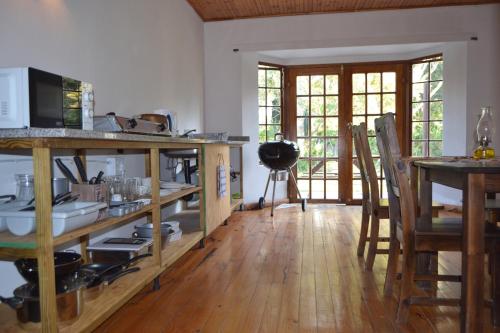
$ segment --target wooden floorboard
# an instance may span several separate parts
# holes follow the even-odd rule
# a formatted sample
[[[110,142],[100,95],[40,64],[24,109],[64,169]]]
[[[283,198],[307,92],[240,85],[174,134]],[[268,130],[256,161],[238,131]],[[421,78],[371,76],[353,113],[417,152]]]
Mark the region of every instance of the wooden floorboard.
[[[209,237],[205,249],[193,248],[161,276],[161,290],[153,292],[150,287],[144,289],[95,331],[100,333],[129,332],[167,333],[172,332],[262,332],[416,332],[457,332],[459,328],[459,307],[412,307],[408,324],[403,326],[395,324],[396,300],[399,284],[394,287],[394,295],[386,298],[383,293],[387,255],[377,255],[372,272],[364,272],[364,259],[356,256],[360,225],[361,209],[357,206],[310,205],[304,214],[298,207],[275,210],[274,220],[269,215],[269,209],[234,213],[227,226],[218,227]],[[460,253],[441,253],[439,257],[439,271],[443,274],[458,274],[460,270]],[[439,295],[445,297],[460,297],[460,284],[448,282],[439,282]],[[500,332],[490,327],[489,310],[485,308],[484,313],[486,332]],[[388,222],[381,220],[381,234],[388,236]]]

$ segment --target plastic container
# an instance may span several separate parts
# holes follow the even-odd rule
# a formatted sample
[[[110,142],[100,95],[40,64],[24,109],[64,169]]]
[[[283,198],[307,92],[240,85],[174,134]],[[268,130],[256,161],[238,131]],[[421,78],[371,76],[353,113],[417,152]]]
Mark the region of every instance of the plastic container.
[[[56,237],[73,230],[90,224],[96,221],[99,214],[99,210],[107,207],[107,203],[89,202],[73,202],[53,207],[52,217],[53,219],[53,236]],[[22,236],[27,235],[36,231],[36,226],[35,211],[23,211],[7,209],[5,210],[0,210],[0,217],[5,217],[8,230],[13,234],[17,236]]]
[[[7,229],[7,217],[3,216],[1,216],[1,211],[10,210],[14,210],[18,209],[23,208],[27,205],[28,201],[20,201],[16,200],[11,202],[7,203],[0,204],[0,232],[6,231]]]

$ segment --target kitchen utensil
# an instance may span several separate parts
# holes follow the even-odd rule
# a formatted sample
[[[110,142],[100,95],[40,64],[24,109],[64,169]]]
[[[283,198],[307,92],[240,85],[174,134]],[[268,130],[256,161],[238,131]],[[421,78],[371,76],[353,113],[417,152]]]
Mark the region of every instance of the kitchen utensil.
[[[67,178],[52,178],[52,197],[54,198],[60,194],[63,194],[69,192],[69,183]]]
[[[17,200],[23,201],[27,201],[31,200],[34,196],[34,180],[33,175],[27,174],[16,174],[15,177],[17,187],[16,196]]]
[[[15,310],[19,321],[23,323],[30,322],[41,322],[38,287],[32,284],[24,284],[14,290],[14,297],[10,298],[5,298],[0,296],[0,301],[8,305]],[[68,291],[56,294],[56,300],[58,319],[60,322],[71,320],[77,317],[83,312],[84,302],[82,291],[83,291],[83,285],[75,280],[75,284],[70,287]]]
[[[106,243],[109,239],[108,237],[88,246],[87,249],[92,262],[107,263],[113,264],[120,263],[127,261],[142,254],[149,253],[148,248],[152,243],[152,239],[144,239],[145,241],[140,244],[124,244]]]
[[[146,254],[139,255],[125,261],[113,264],[105,263],[98,263],[86,264],[81,266],[79,272],[81,271],[88,272],[85,274],[89,275],[89,271],[93,272],[95,275],[93,279],[89,280],[88,286],[94,286],[106,280],[115,276],[115,274],[126,269],[131,265],[144,258],[153,256],[151,253],[144,253]]]
[[[58,167],[65,177],[73,184],[78,184],[78,182],[77,180],[72,173],[66,166],[62,161],[61,159],[57,158],[56,157],[55,161]]]
[[[132,235],[132,237],[141,238],[153,238],[153,223],[146,223],[139,226],[135,226],[135,231]],[[175,233],[171,226],[168,222],[161,222],[161,244],[163,249],[168,243],[169,236]]]
[[[85,183],[88,181],[87,176],[87,175],[83,162],[79,156],[74,156],[74,161],[80,175],[80,177],[81,181]]]
[[[81,264],[82,259],[80,254],[72,252],[54,252],[54,266],[55,270],[56,280],[60,279],[62,277],[67,276],[77,271]],[[31,258],[20,258],[22,259],[17,259],[14,263],[18,271],[24,279],[30,283],[34,284],[38,284],[38,264],[37,259]]]
[[[131,268],[125,269],[105,277],[103,280],[96,284],[91,285],[87,285],[87,286],[84,290],[84,297],[86,301],[94,300],[110,285],[115,281],[123,276],[131,273],[140,271],[140,267],[135,267]]]
[[[101,170],[96,177],[92,177],[90,181],[89,180],[89,184],[100,184],[102,182],[102,178],[104,174],[103,170],[102,172]]]

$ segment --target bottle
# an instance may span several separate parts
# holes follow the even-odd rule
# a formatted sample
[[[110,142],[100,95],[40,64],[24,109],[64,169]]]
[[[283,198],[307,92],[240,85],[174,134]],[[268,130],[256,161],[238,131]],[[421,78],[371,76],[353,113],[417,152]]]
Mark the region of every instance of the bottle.
[[[478,159],[490,159],[495,157],[495,153],[494,149],[490,146],[495,129],[492,115],[490,107],[481,107],[481,116],[479,120],[476,128],[479,145],[473,152],[473,158]]]

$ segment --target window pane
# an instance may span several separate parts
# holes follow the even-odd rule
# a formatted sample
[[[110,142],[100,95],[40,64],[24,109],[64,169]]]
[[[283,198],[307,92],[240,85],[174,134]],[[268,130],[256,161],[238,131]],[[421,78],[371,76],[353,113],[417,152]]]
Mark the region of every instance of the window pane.
[[[367,131],[369,136],[374,136],[376,135],[375,126],[375,119],[379,117],[377,116],[369,116],[371,117],[367,117],[366,125],[367,127]]]
[[[383,97],[383,113],[387,113],[390,112],[395,113],[396,111],[396,104],[395,106],[396,100],[396,95],[394,94],[384,94]]]
[[[443,88],[442,90],[443,85],[443,81],[437,81],[435,82],[430,82],[430,100],[442,100],[443,98]]]
[[[326,139],[326,157],[338,157],[338,139],[330,138],[331,139]]]
[[[326,118],[326,131],[325,135],[328,136],[333,136],[337,137],[338,135],[338,118],[334,117],[330,117]]]
[[[414,64],[412,67],[412,82],[420,82],[427,81],[429,77],[428,72],[429,74],[429,68],[428,63],[421,63],[419,64]]]
[[[429,155],[432,156],[442,156],[442,141],[431,141],[433,142],[429,142]]]
[[[265,75],[266,77],[266,71],[264,70],[258,70],[258,86],[261,87],[265,87],[266,81]]]
[[[412,85],[412,102],[416,102],[425,101],[427,100],[426,87],[429,84],[425,83],[418,83]]]
[[[373,157],[375,156],[379,156],[378,146],[377,145],[376,137],[369,137],[368,140],[369,145],[372,156]]]
[[[361,180],[353,180],[353,184],[352,193],[353,199],[362,199],[362,185]]]
[[[412,120],[415,121],[420,121],[424,120],[424,107],[425,103],[412,103]]]
[[[266,124],[266,108],[264,107],[259,107],[259,124]]]
[[[324,139],[318,138],[313,138],[315,139],[311,139],[311,157],[324,157]]]
[[[309,198],[309,180],[298,180],[298,187],[302,197],[305,198]]]
[[[322,75],[314,75],[316,76],[311,76],[311,95],[323,95],[324,93],[324,76]]]
[[[327,180],[326,183],[326,198],[329,199],[338,199],[338,181],[334,180]]]
[[[297,116],[308,116],[309,114],[309,98],[307,97],[297,97]]]
[[[298,117],[297,120],[297,136],[300,137],[305,137],[309,136],[309,118],[305,117]]]
[[[423,151],[423,142],[412,142],[412,156],[424,156]]]
[[[281,124],[281,108],[279,107],[268,107],[267,110],[267,122],[270,124]]]
[[[365,74],[363,73],[359,74],[353,74],[352,77],[352,89],[353,93],[365,93]]]
[[[324,199],[324,181],[322,180],[312,180],[311,183],[311,198],[314,199]]]
[[[442,122],[440,121],[433,121],[435,122],[430,122],[429,129],[430,133],[429,134],[429,139],[432,140],[442,140],[442,130],[443,132]]]
[[[268,70],[267,73],[267,85],[268,87],[279,88],[281,87],[281,72],[278,70]]]
[[[324,118],[320,118],[315,117],[311,118],[311,136],[324,136]]]
[[[324,112],[324,97],[322,96],[320,97],[311,97],[311,115],[322,116],[323,116]]]
[[[298,177],[301,178],[308,178],[309,176],[309,160],[305,159],[299,159],[297,166]]]
[[[363,122],[365,122],[365,117],[363,116],[354,116],[353,115],[352,120],[353,125],[358,125],[362,123]]]
[[[353,114],[365,114],[365,107],[366,99],[366,95],[353,95],[352,98],[353,98],[352,105],[353,110]]]
[[[443,118],[443,102],[441,101],[437,102],[430,102],[430,120],[442,120]]]
[[[259,88],[259,106],[266,106],[266,89],[262,88]]]
[[[326,89],[325,93],[329,95],[334,95],[338,94],[338,76],[336,75],[326,75],[325,79],[326,81]]]
[[[338,161],[336,160],[327,160],[326,165],[326,177],[332,179],[338,179],[339,174],[338,173]]]
[[[274,140],[275,138],[275,134],[281,132],[280,126],[278,125],[268,125],[267,130],[267,136],[268,140]]]
[[[265,142],[266,140],[266,126],[264,125],[260,125],[259,128],[259,142]]]
[[[357,179],[361,178],[361,174],[359,165],[359,161],[356,157],[355,159],[353,159],[352,171],[352,175],[353,179]]]
[[[299,95],[309,95],[309,76],[298,76],[297,79],[297,89],[296,94]]]
[[[311,177],[313,178],[320,179],[324,179],[324,161],[322,160],[312,160],[311,163]]]
[[[383,79],[383,91],[386,92],[395,92],[396,90],[396,73],[394,72],[385,72],[384,71],[382,81]]]
[[[309,139],[297,139],[297,143],[299,147],[300,153],[300,157],[309,157]]]
[[[380,73],[368,73],[367,76],[367,84],[368,92],[380,92],[381,90],[381,77]]]
[[[381,99],[379,94],[374,94],[376,95],[368,95],[367,110],[368,113],[371,114],[380,114],[381,112]]]
[[[331,116],[338,115],[338,97],[336,96],[328,96],[324,99],[326,99],[326,114],[327,116]]]
[[[430,78],[432,81],[437,80],[443,80],[443,61],[441,60],[439,61],[435,61],[430,63],[430,72],[431,78]]]
[[[281,104],[281,90],[279,89],[267,89],[267,105],[270,106],[280,106]]]
[[[412,140],[420,140],[427,139],[426,134],[423,126],[427,124],[423,122],[413,122],[412,125]]]

